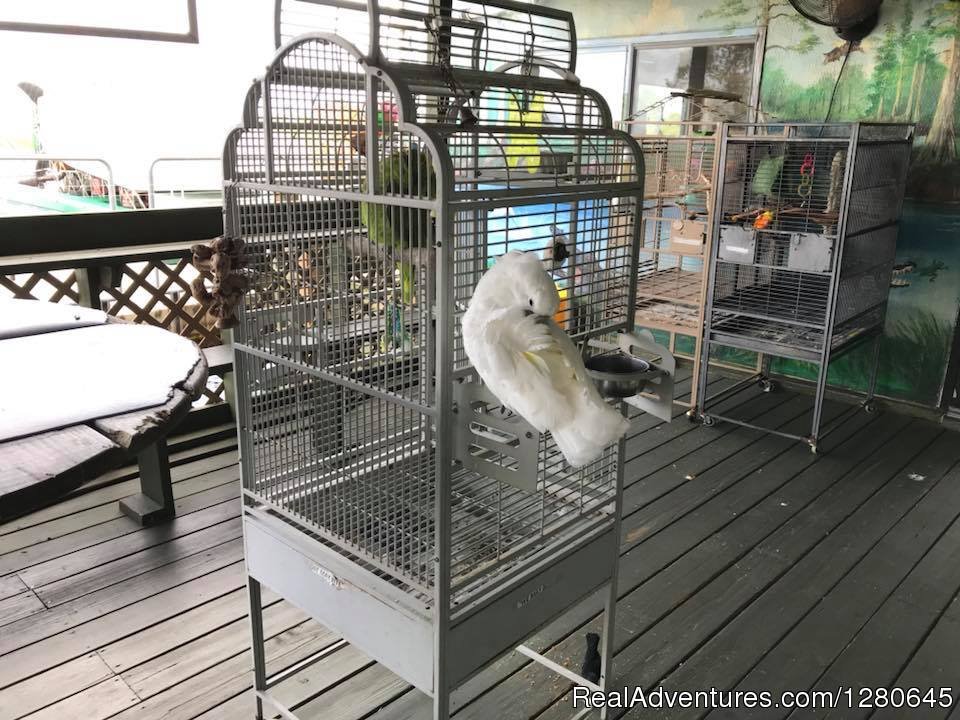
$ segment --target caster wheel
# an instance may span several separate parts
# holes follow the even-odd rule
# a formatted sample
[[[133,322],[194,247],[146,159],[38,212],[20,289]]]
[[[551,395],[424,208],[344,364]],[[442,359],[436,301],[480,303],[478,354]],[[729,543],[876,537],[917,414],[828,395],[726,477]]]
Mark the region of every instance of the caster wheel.
[[[707,427],[712,427],[716,425],[716,420],[712,416],[706,415],[702,415],[701,420],[702,424]]]
[[[693,423],[697,421],[698,417],[696,411],[691,409],[686,412],[686,416],[688,420]]]
[[[818,451],[818,447],[816,443],[810,443],[810,450],[813,455],[818,455],[819,453]]]
[[[873,414],[877,412],[877,407],[874,401],[870,401],[866,402],[863,406],[864,411],[869,414]]]
[[[765,393],[769,393],[775,391],[777,388],[776,384],[771,380],[767,378],[763,378],[758,382],[761,391]]]

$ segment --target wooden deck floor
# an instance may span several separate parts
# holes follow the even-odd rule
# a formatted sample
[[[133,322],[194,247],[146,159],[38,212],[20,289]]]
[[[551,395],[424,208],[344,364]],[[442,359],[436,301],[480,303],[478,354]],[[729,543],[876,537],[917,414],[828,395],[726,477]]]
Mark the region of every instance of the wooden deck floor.
[[[765,690],[885,686],[960,687],[960,443],[956,434],[926,422],[891,413],[859,414],[831,436],[827,453],[816,457],[795,442],[728,425],[702,429],[681,417],[668,426],[639,418],[629,442],[615,668],[618,684],[697,690],[714,687]],[[172,524],[144,530],[120,515],[116,500],[133,492],[136,481],[114,472],[111,483],[0,527],[0,720],[249,718],[253,717],[235,444],[228,436],[175,454],[178,516]],[[305,720],[404,720],[430,717],[429,700],[292,607],[271,595],[265,620],[271,669],[286,667],[326,646],[336,650],[279,688],[277,693]],[[456,692],[458,719],[571,718],[568,684],[514,653]],[[527,644],[575,667],[599,606],[595,597],[548,626]],[[740,414],[785,427],[801,427],[807,400],[786,393],[762,394],[749,389],[727,401]],[[960,717],[956,708],[878,714],[874,717]],[[635,712],[630,717],[702,717],[705,711]],[[709,718],[749,717],[745,711],[715,712]],[[869,711],[849,711],[842,716],[869,716]],[[784,717],[785,709],[762,717]]]

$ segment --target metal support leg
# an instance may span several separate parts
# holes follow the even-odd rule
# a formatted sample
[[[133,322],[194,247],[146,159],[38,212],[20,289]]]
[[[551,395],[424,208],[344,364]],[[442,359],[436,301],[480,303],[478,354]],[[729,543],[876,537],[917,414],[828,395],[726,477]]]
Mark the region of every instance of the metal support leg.
[[[261,588],[260,582],[249,576],[247,580],[253,661],[254,683],[254,689],[256,694],[256,720],[263,720],[263,701],[258,694],[267,692],[266,668],[262,611]]]
[[[696,394],[693,398],[695,410],[698,416],[702,416],[705,412],[706,400],[706,391],[708,379],[710,344],[703,336],[700,340],[700,360],[698,366],[698,376],[695,384],[696,390]]]
[[[449,720],[450,716],[450,710],[451,692],[435,689],[433,698],[434,706],[432,720]]]
[[[702,348],[701,346],[702,338],[697,336],[694,341],[694,356],[693,371],[691,377],[691,382],[690,399],[688,405],[688,416],[693,417],[696,415],[696,409],[698,405],[700,372],[700,360]]]
[[[819,437],[823,402],[825,393],[829,364],[829,354],[825,354],[825,356],[819,367],[818,377],[815,389],[813,413],[811,428],[811,434],[808,441],[813,451],[817,452],[817,444]]]
[[[617,596],[617,582],[615,569],[614,577],[608,586],[608,594],[605,606],[603,628],[601,636],[601,674],[599,684],[605,693],[610,690],[614,679],[612,668],[612,664],[615,641],[615,627]],[[600,720],[606,720],[608,713],[607,707],[605,705],[600,712]]]
[[[870,402],[874,397],[876,389],[876,385],[878,377],[880,353],[882,341],[882,332],[878,332],[874,344],[871,371],[865,400],[865,404]]]
[[[770,374],[771,356],[763,352],[760,357],[759,369],[760,375],[764,378],[769,378]]]
[[[140,452],[137,457],[139,468],[141,487],[140,493],[120,501],[120,508],[127,515],[143,525],[149,525],[171,519],[175,516],[175,509],[170,472],[168,448],[165,440],[161,439]]]

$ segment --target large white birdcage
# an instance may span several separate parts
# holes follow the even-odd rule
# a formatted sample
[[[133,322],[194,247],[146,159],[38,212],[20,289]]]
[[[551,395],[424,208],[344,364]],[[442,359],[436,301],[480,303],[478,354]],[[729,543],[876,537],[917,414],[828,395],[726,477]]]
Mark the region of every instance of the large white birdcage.
[[[254,614],[259,614],[259,583],[265,583],[434,698],[436,717],[447,717],[450,691],[564,610],[602,586],[609,590],[607,630],[612,629],[622,481],[622,443],[607,448],[599,459],[580,469],[567,465],[553,440],[504,407],[481,385],[464,352],[458,325],[475,286],[495,258],[512,249],[538,252],[557,283],[562,302],[555,319],[587,353],[605,352],[611,335],[633,328],[638,239],[635,220],[643,192],[643,159],[637,142],[612,126],[606,102],[576,80],[573,18],[564,12],[502,0],[435,5],[404,1],[392,3],[279,3],[278,39],[319,23],[347,34],[308,33],[289,38],[246,97],[242,125],[230,134],[224,151],[225,232],[244,241],[251,282],[235,339],[247,561]],[[258,702],[270,701],[268,684],[254,621]]]

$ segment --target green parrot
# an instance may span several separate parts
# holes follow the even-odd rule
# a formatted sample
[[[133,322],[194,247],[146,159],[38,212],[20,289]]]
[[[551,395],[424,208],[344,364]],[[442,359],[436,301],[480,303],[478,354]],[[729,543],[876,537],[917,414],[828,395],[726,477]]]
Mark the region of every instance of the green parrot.
[[[426,247],[429,241],[433,214],[430,210],[389,205],[371,204],[360,202],[360,219],[371,241],[399,252]],[[382,161],[380,165],[375,190],[377,194],[412,195],[419,198],[436,198],[436,176],[429,156],[414,146],[396,151]],[[405,304],[412,304],[414,287],[412,264],[401,260],[396,262],[401,276],[402,299]]]

